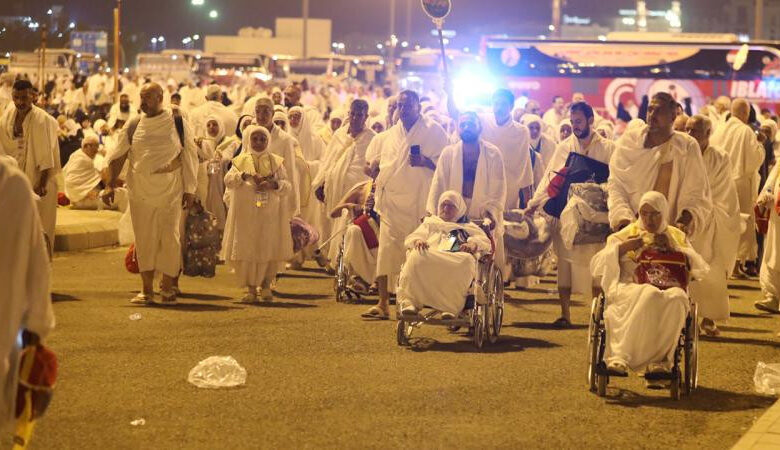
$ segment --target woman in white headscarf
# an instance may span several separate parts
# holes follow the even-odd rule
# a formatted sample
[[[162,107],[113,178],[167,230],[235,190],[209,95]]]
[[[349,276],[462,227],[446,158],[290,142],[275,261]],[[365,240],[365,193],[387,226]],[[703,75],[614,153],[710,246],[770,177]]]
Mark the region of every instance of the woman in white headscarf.
[[[466,219],[467,206],[463,198],[457,191],[444,191],[438,200],[438,215],[426,217],[421,225],[406,238],[407,257],[401,272],[399,282],[398,297],[402,314],[416,316],[419,310],[426,306],[450,315],[456,315],[464,308],[465,300],[476,274],[476,256],[491,251],[490,240],[484,231]]]
[[[219,150],[225,139],[226,132],[224,124],[220,116],[216,115],[209,115],[206,120],[206,136],[195,141],[201,149],[198,155],[208,159],[201,165],[206,176],[206,190],[202,203],[205,209],[215,215],[219,229],[224,229],[226,218],[226,207],[223,199],[225,190],[224,179],[224,167],[221,154]],[[199,169],[199,192],[201,179],[201,169]]]
[[[668,206],[666,198],[659,192],[649,191],[640,198],[639,219],[608,238],[606,247],[591,260],[591,271],[594,277],[601,277],[601,284],[606,296],[606,305],[604,316],[607,338],[605,360],[609,369],[624,374],[629,368],[636,371],[647,367],[648,372],[667,372],[671,369],[673,354],[690,308],[689,295],[681,287],[669,287],[663,290],[651,284],[638,284],[634,278],[638,258],[645,249],[650,248],[683,253],[687,258],[691,276],[698,279],[705,275],[709,268],[702,258],[689,243],[684,232],[668,224]]]
[[[270,286],[276,275],[279,265],[293,256],[293,246],[290,223],[294,212],[284,197],[295,194],[284,167],[284,158],[268,151],[272,136],[265,128],[251,125],[244,131],[242,142],[243,152],[233,159],[232,167],[225,177],[225,184],[232,198],[222,244],[222,258],[234,268],[241,285],[247,287],[247,293],[241,301],[253,303],[257,301],[258,287],[263,300],[270,302],[273,298]]]
[[[336,109],[331,112],[328,120],[320,129],[317,134],[323,141],[326,147],[329,145],[334,133],[341,127],[343,126],[347,116],[347,112],[343,109]]]
[[[566,140],[573,132],[572,124],[570,119],[564,119],[559,123],[556,138],[560,140],[557,142],[562,142]]]
[[[530,139],[530,147],[534,172],[534,191],[538,185],[545,172],[547,163],[551,161],[555,152],[556,144],[554,140],[544,133],[545,124],[540,116],[533,114],[524,114],[521,119],[520,123],[529,129]]]

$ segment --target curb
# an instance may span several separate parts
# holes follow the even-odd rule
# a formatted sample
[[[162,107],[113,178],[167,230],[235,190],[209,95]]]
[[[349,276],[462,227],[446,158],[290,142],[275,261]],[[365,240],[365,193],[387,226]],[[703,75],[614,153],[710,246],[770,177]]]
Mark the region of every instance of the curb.
[[[751,450],[780,449],[780,400],[778,400],[763,414],[743,436],[732,448],[732,450]]]

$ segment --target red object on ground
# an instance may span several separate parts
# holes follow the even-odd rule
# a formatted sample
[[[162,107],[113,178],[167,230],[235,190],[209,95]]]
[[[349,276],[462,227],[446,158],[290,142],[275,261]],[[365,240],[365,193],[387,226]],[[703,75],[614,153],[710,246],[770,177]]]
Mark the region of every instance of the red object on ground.
[[[125,266],[129,273],[137,274],[140,273],[137,257],[135,250],[134,244],[131,244],[125,257]]]
[[[58,205],[61,206],[66,206],[70,205],[70,201],[64,192],[58,192],[57,201]]]
[[[650,284],[662,290],[674,287],[678,287],[685,290],[687,289],[689,281],[687,257],[683,253],[674,251],[665,251],[651,248],[645,250],[639,255],[634,275],[635,282],[641,284]]]

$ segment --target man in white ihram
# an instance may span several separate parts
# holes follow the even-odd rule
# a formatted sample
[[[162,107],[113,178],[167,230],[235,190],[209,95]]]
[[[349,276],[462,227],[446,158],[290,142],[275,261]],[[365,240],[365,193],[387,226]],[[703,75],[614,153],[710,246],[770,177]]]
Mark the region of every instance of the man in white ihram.
[[[715,336],[720,334],[714,320],[729,320],[729,302],[728,279],[735,261],[739,242],[740,226],[739,203],[729,157],[724,151],[710,144],[712,125],[710,119],[702,115],[695,115],[687,121],[686,132],[699,143],[706,169],[712,197],[712,218],[706,222],[699,238],[693,245],[696,250],[710,266],[711,270],[703,279],[695,281],[691,284],[691,295],[698,301],[700,308],[699,313],[702,318],[701,330],[708,335]]]
[[[152,304],[154,295],[153,286],[155,272],[162,272],[161,297],[164,304],[175,304],[176,296],[172,288],[173,279],[179,275],[181,260],[180,231],[181,205],[186,209],[194,205],[197,183],[197,151],[187,122],[163,107],[163,89],[155,82],[144,86],[141,91],[141,115],[138,122],[130,122],[121,130],[116,150],[106,158],[109,163],[109,181],[102,198],[108,204],[113,201],[115,182],[126,159],[129,164],[127,183],[137,258],[143,283],[143,291],[130,301],[137,304]]]
[[[765,155],[763,147],[764,135],[760,133],[756,135],[747,123],[750,115],[750,105],[745,99],[735,99],[731,105],[731,118],[719,127],[711,139],[712,142],[720,147],[730,156],[733,180],[735,180],[739,202],[739,206],[742,217],[747,219],[747,227],[741,235],[737,257],[740,267],[749,261],[751,270],[755,268],[753,264],[758,256],[758,246],[753,209],[757,198],[760,178],[758,171],[763,163]]]
[[[58,122],[44,110],[34,105],[33,85],[25,79],[14,82],[12,93],[14,107],[7,107],[0,117],[0,147],[5,154],[14,158],[20,170],[26,174],[35,194],[41,198],[36,202],[48,244],[50,255],[53,251],[56,222],[57,192],[56,176],[60,169],[60,163],[58,137]]]
[[[677,113],[677,102],[667,93],[662,92],[654,95],[649,105],[647,125],[637,127],[626,131],[617,142],[615,151],[610,161],[610,175],[608,183],[608,197],[609,219],[613,230],[621,229],[634,221],[638,213],[640,199],[647,191],[661,192],[668,201],[669,215],[674,221],[674,226],[684,231],[694,244],[704,229],[706,222],[710,220],[712,211],[711,194],[702,154],[696,140],[683,133],[674,131],[673,126]]]
[[[383,133],[384,137],[380,144],[378,161],[372,162],[372,167],[380,169],[376,182],[376,208],[381,220],[377,261],[377,284],[380,296],[379,303],[366,312],[362,317],[384,319],[389,319],[389,281],[399,275],[406,253],[404,239],[418,227],[425,214],[427,196],[439,156],[447,143],[447,136],[441,126],[421,115],[419,96],[414,91],[402,91],[398,98],[399,122]]]

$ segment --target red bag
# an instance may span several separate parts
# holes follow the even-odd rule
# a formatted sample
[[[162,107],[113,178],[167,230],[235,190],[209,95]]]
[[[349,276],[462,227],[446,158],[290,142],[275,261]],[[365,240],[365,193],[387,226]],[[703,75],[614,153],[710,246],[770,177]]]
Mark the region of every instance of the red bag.
[[[15,416],[20,418],[28,407],[31,415],[28,419],[34,419],[42,416],[50,403],[57,376],[58,366],[56,355],[49,349],[41,345],[25,347],[21,353],[19,371],[19,382],[17,390]]]
[[[70,201],[64,192],[58,192],[57,201],[58,205],[61,206],[66,206],[70,205]]]
[[[563,167],[560,171],[554,173],[556,174],[550,181],[547,188],[547,192],[550,199],[557,198],[564,186],[566,179],[567,167]]]
[[[644,250],[639,256],[637,261],[638,265],[635,270],[634,275],[634,281],[639,284],[650,284],[662,290],[674,287],[678,287],[686,291],[689,283],[689,278],[687,258],[683,253],[674,251],[668,252],[652,248]]]
[[[363,214],[354,220],[353,224],[358,226],[361,230],[365,241],[369,249],[378,248],[379,244],[377,235],[379,227],[375,219],[368,214]]]
[[[135,274],[141,273],[140,271],[134,244],[131,244],[125,257],[125,266],[128,272]]]
[[[768,208],[762,213],[760,206],[755,204],[754,208],[754,212],[756,223],[757,231],[761,234],[767,235],[768,231],[769,220],[770,210]]]

